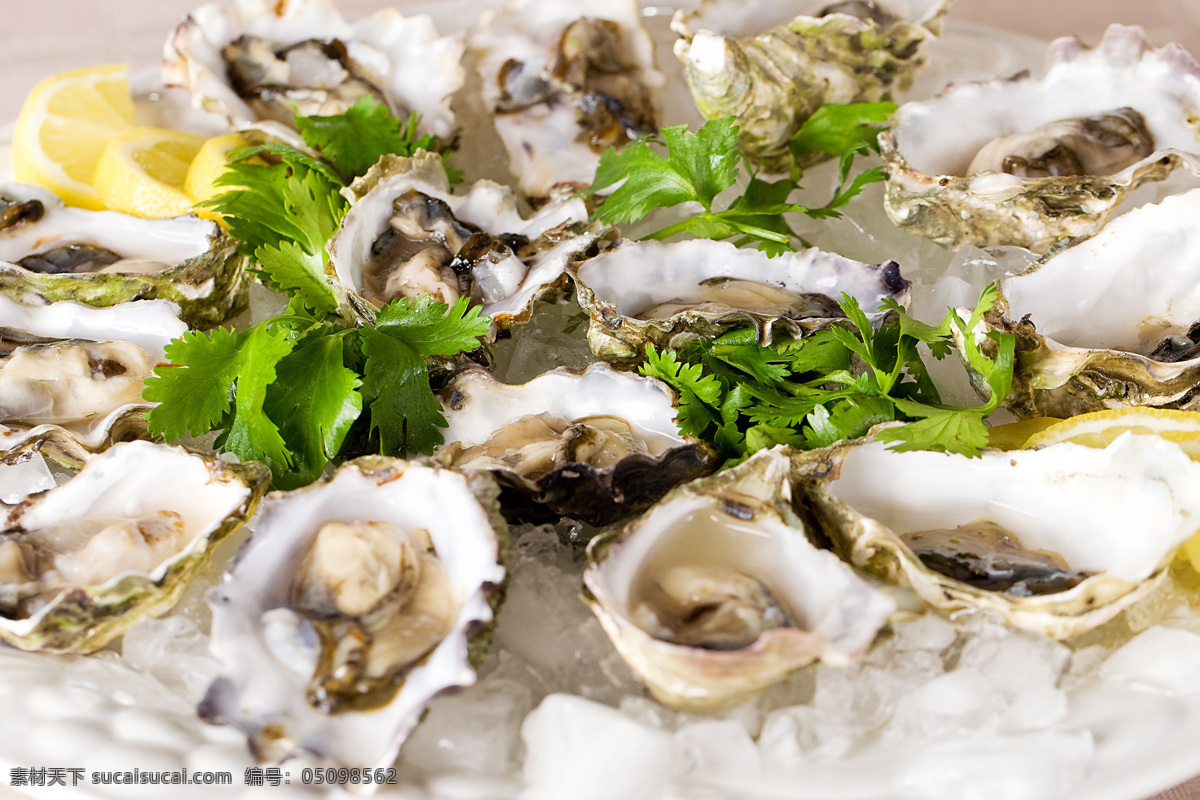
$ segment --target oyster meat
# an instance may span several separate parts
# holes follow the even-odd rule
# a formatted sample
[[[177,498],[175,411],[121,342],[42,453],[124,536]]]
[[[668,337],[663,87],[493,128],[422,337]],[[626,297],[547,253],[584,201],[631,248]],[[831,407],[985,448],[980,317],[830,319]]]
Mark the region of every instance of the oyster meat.
[[[30,184],[0,185],[0,293],[26,303],[69,300],[100,307],[137,300],[161,299],[175,302],[186,322],[206,328],[220,323],[242,310],[246,306],[245,258],[237,253],[235,241],[222,233],[216,223],[190,215],[168,219],[144,219],[112,211],[91,211],[69,207],[47,189]]]
[[[0,535],[0,639],[25,650],[90,653],[115,638],[141,618],[165,614],[218,542],[249,519],[269,480],[269,472],[258,462],[231,465],[177,448],[143,442],[119,443],[95,458],[66,483],[8,508],[4,530]]]
[[[906,89],[923,60],[919,50],[926,39],[938,33],[952,0],[861,0],[857,2],[832,2],[825,0],[704,0],[697,9],[677,11],[671,26],[681,37],[674,46],[698,109],[707,120],[735,116],[743,153],[769,171],[785,170],[790,162],[789,141],[815,110],[826,104],[888,100],[892,88]]]
[[[500,560],[507,532],[494,507],[495,484],[484,474],[469,479],[447,469],[370,455],[343,465],[332,478],[297,491],[269,495],[254,537],[245,546],[223,584],[210,592],[213,620],[212,651],[223,665],[198,709],[204,720],[231,724],[247,735],[252,752],[262,761],[277,761],[302,752],[331,765],[372,769],[389,766],[429,702],[437,693],[473,684],[506,574]]]
[[[435,460],[454,469],[489,470],[501,485],[501,505],[509,520],[525,522],[553,522],[565,515],[596,525],[608,524],[640,512],[677,484],[708,473],[716,467],[715,454],[706,444],[680,434],[671,390],[657,380],[615,371],[597,363],[578,375],[561,367],[520,385],[502,384],[481,368],[468,368],[459,374],[440,394],[447,426],[443,433],[446,444],[435,453]]]
[[[590,316],[588,339],[592,351],[605,360],[622,363],[641,360],[646,344],[670,348],[687,338],[717,336],[739,326],[753,325],[760,343],[769,344],[778,334],[797,337],[844,316],[837,303],[843,292],[852,296],[869,316],[881,313],[881,302],[889,298],[906,306],[910,288],[894,260],[873,266],[813,248],[769,259],[764,253],[710,240],[698,239],[672,243],[620,241],[611,249],[571,267],[579,301]]]
[[[607,147],[619,147],[636,136],[657,133],[660,101],[657,94],[666,80],[653,66],[653,42],[641,22],[641,6],[636,0],[576,0],[567,4],[553,0],[512,0],[503,6],[485,13],[470,40],[480,79],[483,102],[494,115],[495,126],[510,156],[510,169],[523,193],[534,198],[548,197],[557,186],[576,190],[590,184],[601,154]]]
[[[1163,578],[1177,548],[1200,528],[1200,467],[1177,444],[1152,436],[1125,434],[1102,450],[1064,442],[1041,450],[985,451],[977,458],[936,452],[890,450],[878,440],[843,444],[799,456],[802,493],[821,531],[847,561],[891,583],[914,589],[928,605],[949,616],[969,609],[994,614],[1010,625],[1061,639],[1077,635],[1105,622],[1149,591]]]
[[[680,486],[623,530],[599,535],[588,546],[589,565],[584,573],[585,597],[620,653],[661,703],[688,710],[714,710],[740,703],[799,668],[815,661],[842,665],[865,653],[896,607],[894,600],[829,552],[810,543],[810,527],[794,505],[789,450],[760,451],[735,468]]]
[[[903,104],[880,140],[888,174],[885,205],[894,224],[948,247],[1018,245],[1042,252],[1058,239],[1092,234],[1100,228],[1129,193],[1147,181],[1163,180],[1179,165],[1200,173],[1200,65],[1177,44],[1151,49],[1139,27],[1111,25],[1096,48],[1085,47],[1077,38],[1056,39],[1047,53],[1045,75],[1037,80],[1026,74],[984,82],[952,84],[933,100]]]
[[[463,49],[462,36],[439,37],[429,16],[402,17],[395,9],[387,8],[348,24],[329,0],[238,0],[230,5],[204,5],[191,12],[165,44],[162,71],[164,85],[186,88],[192,95],[193,105],[224,116],[233,129],[259,128],[288,140],[295,107],[303,115],[328,115],[342,113],[360,97],[373,96],[403,120],[411,111],[420,114],[420,130],[445,138],[456,130],[449,97],[461,86],[465,75],[460,64]]]
[[[440,158],[432,153],[409,158],[386,157],[348,190],[356,199],[329,245],[330,264],[352,316],[373,321],[375,308],[397,298],[429,295],[449,304],[466,295],[492,320],[492,334],[529,319],[535,301],[564,285],[567,261],[584,256],[601,231],[588,223],[588,212],[579,198],[551,201],[529,217],[521,216],[512,189],[486,180],[477,181],[465,192],[451,193]]]

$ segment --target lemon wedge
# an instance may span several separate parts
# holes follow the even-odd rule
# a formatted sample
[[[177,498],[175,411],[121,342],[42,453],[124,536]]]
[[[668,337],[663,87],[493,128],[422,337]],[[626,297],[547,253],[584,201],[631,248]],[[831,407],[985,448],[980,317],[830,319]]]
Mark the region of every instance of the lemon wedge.
[[[1024,443],[1025,448],[1039,447],[1061,442],[1071,442],[1102,449],[1125,432],[1156,435],[1177,443],[1195,460],[1200,460],[1200,412],[1194,412],[1144,407],[1129,407],[1087,413],[1065,419],[1031,435]]]
[[[233,150],[250,146],[250,142],[238,134],[229,134],[211,138],[204,142],[192,161],[188,170],[184,184],[184,192],[196,203],[228,191],[230,187],[215,185],[215,181],[224,171],[229,162],[229,155]]]
[[[1036,417],[1030,419],[989,427],[989,439],[988,446],[1003,450],[1021,449],[1030,437],[1061,421],[1058,417]]]
[[[103,65],[84,68],[55,75],[39,83],[28,95],[15,124],[12,146],[13,176],[20,181],[40,184],[52,190],[69,204],[92,209],[103,209],[103,202],[92,184],[93,176],[102,153],[111,139],[133,128],[134,105],[129,92],[128,68],[124,65]]]
[[[92,181],[104,205],[111,209],[138,216],[156,218],[177,216],[188,212],[194,202],[185,191],[185,183],[191,163],[206,141],[205,137],[170,129],[154,128],[135,128],[111,139],[100,156]]]

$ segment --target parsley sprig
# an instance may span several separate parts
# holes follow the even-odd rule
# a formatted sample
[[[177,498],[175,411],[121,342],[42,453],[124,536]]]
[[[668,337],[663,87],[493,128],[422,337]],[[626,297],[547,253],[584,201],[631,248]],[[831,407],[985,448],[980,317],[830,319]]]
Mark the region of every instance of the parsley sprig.
[[[642,137],[619,150],[609,149],[602,154],[593,183],[582,192],[588,196],[616,187],[596,208],[596,217],[614,224],[639,221],[655,210],[694,201],[701,207],[699,213],[651,233],[645,238],[664,239],[681,233],[711,239],[734,239],[739,247],[752,243],[772,256],[793,250],[802,241],[788,223],[785,214],[800,213],[818,219],[837,217],[850,200],[870,184],[883,180],[883,169],[877,166],[850,179],[853,160],[859,154],[878,153],[878,126],[886,121],[896,105],[884,102],[822,107],[797,133],[790,145],[795,165],[817,152],[839,157],[839,182],[829,203],[815,209],[787,199],[800,187],[801,168],[794,166],[789,177],[768,183],[750,171],[745,191],[720,211],[714,206],[718,196],[738,182],[744,163],[737,146],[738,130],[733,117],[708,121],[694,134],[684,126],[664,127],[659,137]],[[667,149],[662,155],[654,147]]]
[[[215,446],[244,460],[261,460],[271,467],[276,487],[287,489],[310,483],[351,445],[387,453],[429,452],[442,441],[439,429],[447,425],[432,389],[425,357],[449,356],[477,347],[490,322],[462,298],[451,307],[428,298],[398,300],[380,309],[374,325],[360,327],[337,318],[338,296],[326,279],[327,244],[349,206],[338,192],[387,154],[407,155],[435,146],[431,136],[416,137],[416,116],[402,123],[371,98],[362,98],[343,115],[296,118],[296,126],[313,154],[276,142],[235,151],[231,166],[216,182],[231,189],[203,204],[222,214],[241,251],[258,265],[260,278],[289,296],[288,312],[240,331],[220,327],[210,332],[190,332],[166,346],[169,364],[157,367],[142,396],[157,405],[146,416],[151,433],[173,439],[219,431]]]
[[[849,323],[832,325],[799,340],[789,339],[766,346],[756,344],[752,330],[737,330],[713,340],[691,341],[677,351],[657,351],[649,345],[641,372],[670,384],[679,395],[678,420],[684,432],[706,439],[730,462],[738,462],[754,452],[781,443],[805,450],[865,435],[874,424],[898,420],[909,424],[882,430],[877,436],[899,450],[937,450],[974,456],[989,442],[984,418],[999,406],[1011,387],[1015,340],[1012,335],[993,331],[986,335],[996,343],[996,355],[990,359],[980,348],[973,332],[998,295],[994,286],[987,287],[969,320],[951,310],[939,325],[931,326],[908,317],[894,300],[885,303],[888,314],[876,328],[851,296],[843,295],[841,305]],[[921,358],[918,345],[925,344],[936,358],[944,358],[952,348],[956,331],[969,367],[990,387],[991,399],[977,407],[957,407],[943,404]]]

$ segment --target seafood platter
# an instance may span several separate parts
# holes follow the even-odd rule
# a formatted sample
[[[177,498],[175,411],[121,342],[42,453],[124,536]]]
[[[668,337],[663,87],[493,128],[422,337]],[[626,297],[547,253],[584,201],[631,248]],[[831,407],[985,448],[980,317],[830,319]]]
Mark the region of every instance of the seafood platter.
[[[705,0],[669,8],[630,0],[453,0],[345,19],[330,0],[231,0],[198,7],[165,36],[162,66],[134,76],[128,111],[197,144],[234,134],[255,151],[232,156],[239,179],[280,166],[305,189],[265,246],[249,246],[254,209],[214,196],[176,215],[123,213],[104,191],[103,166],[83,182],[28,161],[32,140],[51,147],[52,112],[31,141],[29,102],[11,133],[0,203],[0,493],[7,517],[0,558],[0,765],[230,772],[233,786],[173,786],[173,797],[590,798],[982,798],[1143,800],[1200,772],[1200,395],[1200,64],[1182,48],[1115,24],[1097,42],[1032,40],[955,21],[952,0]],[[423,145],[351,169],[324,122],[372,108],[408,123]],[[854,153],[803,146],[838,107],[876,112]],[[839,345],[848,360],[782,395],[761,388],[786,365],[831,363]],[[656,168],[659,224],[612,212]],[[431,407],[387,406],[388,390],[416,371],[428,377]],[[311,421],[340,380],[344,399],[306,451],[283,441]],[[25,787],[31,797],[140,796],[151,787]],[[855,434],[842,429],[853,387],[903,386],[855,407]],[[305,240],[314,204],[341,209],[315,246]],[[315,398],[271,388],[321,369]],[[725,136],[726,150],[678,167],[706,136]],[[434,346],[451,321],[469,327],[465,345]],[[287,279],[285,256],[317,270]],[[912,346],[888,363],[878,353],[901,340]],[[439,422],[423,441],[418,413]]]

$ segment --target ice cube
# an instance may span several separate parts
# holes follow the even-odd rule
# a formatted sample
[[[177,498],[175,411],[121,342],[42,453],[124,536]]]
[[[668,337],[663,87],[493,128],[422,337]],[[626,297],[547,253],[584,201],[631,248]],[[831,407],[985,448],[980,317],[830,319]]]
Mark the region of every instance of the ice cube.
[[[1198,691],[1195,677],[1200,671],[1200,635],[1185,630],[1156,626],[1145,631],[1114,652],[1100,668],[1099,675],[1102,680],[1121,682],[1143,690],[1175,696],[1192,694]]]

